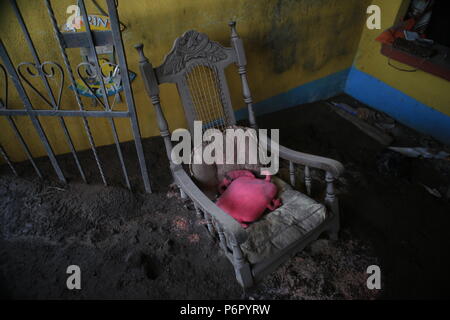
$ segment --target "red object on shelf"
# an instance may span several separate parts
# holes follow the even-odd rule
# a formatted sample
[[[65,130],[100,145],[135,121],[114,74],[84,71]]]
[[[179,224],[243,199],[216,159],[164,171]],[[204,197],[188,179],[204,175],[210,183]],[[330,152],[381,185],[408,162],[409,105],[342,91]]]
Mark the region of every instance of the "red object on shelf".
[[[416,23],[415,19],[411,18],[401,23],[400,25],[392,27],[389,29],[385,31],[376,38],[376,40],[384,44],[392,44],[396,38],[405,38],[404,31],[411,31],[414,27]]]

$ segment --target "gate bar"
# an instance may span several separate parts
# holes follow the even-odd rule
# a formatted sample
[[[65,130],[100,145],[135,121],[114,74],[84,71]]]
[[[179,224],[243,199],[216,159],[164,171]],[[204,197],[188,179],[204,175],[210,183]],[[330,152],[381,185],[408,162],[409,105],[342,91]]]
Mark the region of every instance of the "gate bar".
[[[32,105],[26,92],[19,78],[17,73],[7,52],[2,40],[0,38],[0,57],[18,92],[26,109],[29,111],[33,110]],[[60,181],[66,183],[66,179],[55,157],[54,153],[45,133],[38,118],[34,115],[30,115],[30,119],[32,122],[42,142],[50,160],[55,171]]]
[[[29,150],[14,121],[12,117],[8,116],[6,116],[6,118],[15,135],[19,141],[23,148],[27,157],[30,161],[39,177],[40,178],[42,178],[42,175],[40,171],[36,165],[30,151]],[[4,75],[5,83],[5,98],[4,96],[5,101],[3,102],[0,98],[0,111],[1,111],[7,108],[8,102],[8,82],[9,78],[6,70],[2,64],[0,64],[0,68],[2,71]]]
[[[80,8],[86,30],[87,37],[89,42],[89,46],[90,54],[97,70],[97,76],[100,82],[106,109],[109,111],[111,110],[105,86],[101,69],[96,52],[96,50],[91,31],[87,13],[84,2],[83,0],[78,0],[78,4]],[[131,190],[131,185],[128,176],[127,170],[124,161],[119,139],[117,133],[115,124],[113,118],[108,118],[110,124],[112,129],[113,135],[122,169],[127,187]],[[121,75],[124,71],[128,73],[128,70],[121,70]],[[93,94],[96,96],[96,93]]]
[[[48,82],[46,77],[43,72],[41,63],[35,47],[32,40],[21,13],[17,5],[16,0],[9,0],[12,6],[14,11],[22,30],[29,48],[31,52],[38,72],[41,79],[42,80],[47,91],[47,93],[51,101],[51,106],[54,110],[58,110],[60,106],[56,102],[54,95]],[[65,122],[64,117],[58,117],[60,125],[63,130],[66,141],[70,149],[77,167],[84,182],[87,182],[85,174],[78,157],[71,137]],[[62,84],[64,87],[64,80]]]
[[[79,111],[71,110],[49,110],[35,109],[31,110],[19,109],[0,109],[0,115],[17,116],[24,116],[28,115],[41,116],[49,116],[72,117],[92,117],[103,118],[107,117],[116,118],[126,118],[130,117],[130,112],[125,112],[113,111],[115,112],[107,111],[91,111],[83,110]]]
[[[19,176],[18,175],[8,156],[7,154],[1,145],[0,146],[0,153],[4,159],[7,163],[10,168],[13,172],[15,176]]]
[[[125,96],[130,114],[130,119],[140,166],[140,168],[146,192],[151,193],[151,188],[143,150],[139,126],[136,113],[134,100],[128,72],[121,72],[122,81],[124,88]],[[121,65],[128,69],[120,30],[117,9],[115,4],[115,0],[107,0],[107,4],[109,13],[110,20],[116,22],[111,24],[111,28],[113,37],[114,45],[118,57],[119,65]]]
[[[43,178],[42,174],[39,169],[35,162],[27,145],[23,138],[14,121],[11,117],[7,117],[7,119],[17,138],[22,146],[27,157],[31,163],[35,170],[37,174],[41,180]]]
[[[76,88],[76,84],[72,69],[67,54],[65,50],[65,45],[62,41],[62,36],[57,24],[55,16],[49,0],[45,1],[47,9],[52,25],[55,36],[67,71],[68,72],[70,81],[73,88]],[[82,111],[83,115],[82,120],[89,142],[92,151],[100,174],[104,185],[105,185],[106,187],[107,183],[100,160],[97,152],[95,143],[93,139],[89,124],[84,114],[87,111],[84,111],[84,106],[77,90],[73,90],[79,107],[79,111],[75,111],[78,116]],[[93,116],[93,112],[88,111],[86,116]],[[108,112],[108,116],[112,116],[112,112]],[[96,111],[95,113],[104,114],[104,112],[100,112]],[[128,113],[125,115],[128,116]]]

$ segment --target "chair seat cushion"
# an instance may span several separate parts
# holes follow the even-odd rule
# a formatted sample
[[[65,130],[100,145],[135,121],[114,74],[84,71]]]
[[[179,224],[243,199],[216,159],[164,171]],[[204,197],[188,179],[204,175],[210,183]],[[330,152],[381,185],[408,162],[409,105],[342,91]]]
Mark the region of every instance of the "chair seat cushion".
[[[247,229],[248,239],[241,246],[242,251],[250,263],[256,264],[286,248],[290,245],[304,237],[322,223],[326,218],[326,207],[305,195],[286,186],[287,184],[285,184],[279,195],[282,201],[282,206],[274,211],[269,213],[253,224]]]

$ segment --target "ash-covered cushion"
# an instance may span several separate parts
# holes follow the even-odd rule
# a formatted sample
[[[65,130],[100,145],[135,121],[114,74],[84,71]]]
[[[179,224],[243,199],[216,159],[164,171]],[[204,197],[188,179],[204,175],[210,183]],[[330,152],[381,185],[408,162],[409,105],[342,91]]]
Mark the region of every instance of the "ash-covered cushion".
[[[322,223],[326,217],[326,207],[298,191],[287,189],[279,195],[282,201],[282,206],[276,210],[267,214],[262,218],[251,225],[247,230],[249,237],[241,246],[243,252],[251,264],[258,263],[265,259],[270,257],[302,238]]]
[[[272,179],[272,184],[273,182],[276,186],[278,191],[277,196],[277,198],[281,198],[283,193],[288,190],[293,190],[292,186],[276,176],[273,176]]]

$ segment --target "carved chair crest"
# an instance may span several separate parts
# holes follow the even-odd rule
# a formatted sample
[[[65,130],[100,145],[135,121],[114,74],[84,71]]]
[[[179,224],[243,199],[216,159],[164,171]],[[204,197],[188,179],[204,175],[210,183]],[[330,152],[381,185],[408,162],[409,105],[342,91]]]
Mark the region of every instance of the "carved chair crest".
[[[194,60],[205,60],[213,63],[227,59],[229,55],[224,47],[218,43],[210,40],[207,35],[193,30],[191,30],[184,33],[181,37],[176,40],[172,49],[166,57],[163,64],[159,69],[160,75],[174,75],[185,69],[187,63]]]

